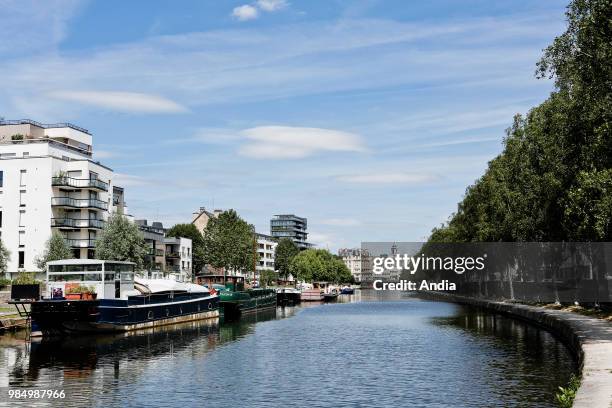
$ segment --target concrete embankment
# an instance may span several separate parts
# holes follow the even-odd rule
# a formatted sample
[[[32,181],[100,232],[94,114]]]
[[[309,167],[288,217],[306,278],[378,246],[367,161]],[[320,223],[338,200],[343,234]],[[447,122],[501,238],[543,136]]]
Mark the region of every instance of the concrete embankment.
[[[573,406],[579,408],[612,408],[612,323],[602,319],[598,319],[566,311],[546,309],[546,308],[515,303],[476,299],[436,292],[427,292],[424,297],[481,307],[535,324],[548,330],[562,339],[574,353],[581,368],[581,385],[576,396]]]

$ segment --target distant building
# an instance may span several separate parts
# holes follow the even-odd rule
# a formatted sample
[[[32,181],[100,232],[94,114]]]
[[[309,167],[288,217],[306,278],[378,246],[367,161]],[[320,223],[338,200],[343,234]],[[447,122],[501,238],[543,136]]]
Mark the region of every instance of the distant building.
[[[166,263],[165,256],[165,231],[162,222],[153,222],[150,226],[145,219],[135,221],[143,235],[148,248],[148,252],[145,256],[144,264],[146,269],[150,272],[156,272],[155,277],[159,274],[163,275]]]
[[[256,232],[257,241],[258,263],[256,266],[256,274],[255,279],[258,280],[262,271],[266,270],[273,271],[275,270],[274,260],[275,256],[275,252],[277,244],[277,240],[273,236],[257,233]]]
[[[53,124],[44,124],[25,119],[21,120],[0,120],[0,237],[11,254],[7,267],[7,276],[12,277],[21,271],[37,271],[35,259],[44,252],[46,242],[54,230],[62,234],[76,258],[95,258],[94,247],[99,234],[110,214],[114,213],[127,214],[123,197],[123,189],[113,183],[114,171],[93,159],[93,137],[87,130],[69,123]]]
[[[192,222],[201,233],[204,231],[210,219],[218,217],[224,210],[216,209],[212,212],[208,211],[205,207],[200,207],[199,210],[193,213]]]
[[[205,207],[201,207],[193,213],[192,222],[201,233],[203,233],[211,218],[217,218],[224,210],[216,209],[212,212],[208,211]],[[193,271],[194,275],[196,276],[212,274],[223,274],[223,268],[215,268],[208,264],[204,265],[201,271]]]
[[[181,237],[177,238],[173,237],[167,237],[164,239],[165,247],[165,258],[166,266],[165,270],[167,274],[172,273],[180,277],[180,281],[192,281],[192,240],[187,238]]]
[[[291,239],[300,249],[306,249],[311,247],[312,245],[307,242],[307,219],[291,214],[284,214],[282,215],[275,215],[270,222],[270,232],[271,236],[278,239],[287,238]]]
[[[344,247],[343,249],[339,249],[338,254],[340,256],[347,267],[351,272],[356,282],[365,283],[371,283],[372,279],[372,269],[371,258],[367,250],[358,248],[349,249]]]

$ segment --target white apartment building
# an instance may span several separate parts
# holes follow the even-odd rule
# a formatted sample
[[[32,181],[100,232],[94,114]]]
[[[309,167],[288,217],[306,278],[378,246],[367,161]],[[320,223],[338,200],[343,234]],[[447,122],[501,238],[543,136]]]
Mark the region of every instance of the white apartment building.
[[[345,248],[343,249],[339,249],[338,254],[340,256],[347,267],[351,272],[356,282],[367,282],[371,281],[372,271],[370,258],[368,252],[365,250],[357,248],[351,249]]]
[[[166,237],[164,240],[165,245],[166,273],[169,274],[175,274],[180,281],[192,281],[192,239],[181,237]]]
[[[258,262],[256,266],[256,274],[255,279],[258,280],[260,275],[263,270],[267,270],[274,271],[275,269],[274,261],[277,242],[272,236],[257,233],[257,242]]]
[[[94,258],[94,246],[97,235],[112,212],[127,213],[123,196],[123,189],[113,185],[113,170],[92,159],[92,136],[87,130],[71,124],[43,124],[28,120],[7,121],[1,120],[0,125],[0,238],[11,254],[7,267],[8,278],[21,271],[36,271],[35,258],[43,253],[45,244],[54,229],[60,232],[72,248],[76,258]]]

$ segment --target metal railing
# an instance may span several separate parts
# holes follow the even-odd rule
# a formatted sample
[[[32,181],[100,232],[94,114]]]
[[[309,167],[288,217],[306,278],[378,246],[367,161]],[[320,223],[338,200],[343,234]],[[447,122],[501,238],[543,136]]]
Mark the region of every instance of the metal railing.
[[[91,219],[84,219],[62,218],[51,218],[51,227],[68,228],[93,228],[102,229],[105,224],[105,220]]]
[[[80,179],[62,176],[58,176],[56,177],[52,177],[52,186],[65,186],[75,188],[92,188],[99,189],[104,191],[108,191],[108,183],[102,181],[97,179]]]
[[[18,120],[0,120],[0,125],[15,125],[28,124],[36,126],[42,128],[60,128],[67,127],[88,134],[90,134],[88,130],[86,129],[70,123],[42,124],[44,123],[37,122],[30,119],[22,119]]]
[[[94,239],[73,239],[65,238],[66,243],[71,247],[76,248],[94,248],[96,240]]]
[[[96,199],[77,199],[69,197],[53,197],[51,204],[53,206],[59,206],[77,208],[95,208],[103,210],[108,210],[108,203],[104,201]]]

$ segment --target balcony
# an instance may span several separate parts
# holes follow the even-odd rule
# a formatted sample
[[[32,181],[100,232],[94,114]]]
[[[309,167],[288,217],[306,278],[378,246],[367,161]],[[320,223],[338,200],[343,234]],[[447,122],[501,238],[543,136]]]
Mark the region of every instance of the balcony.
[[[65,240],[68,246],[69,246],[73,248],[94,248],[96,240],[94,239],[70,239],[66,238]]]
[[[62,218],[51,218],[51,226],[56,227],[62,229],[79,229],[83,228],[94,229],[101,229],[105,226],[105,221],[96,219],[84,219]]]
[[[180,254],[175,252],[167,252],[166,254],[166,258],[169,259],[178,259],[180,258]]]
[[[52,177],[52,186],[56,186],[61,187],[72,189],[91,189],[103,191],[108,191],[108,183],[102,181],[97,179],[80,179],[63,176],[56,177]]]
[[[103,210],[108,210],[108,203],[104,201],[96,199],[76,199],[68,197],[53,197],[51,204],[53,207],[66,208],[93,208]]]

